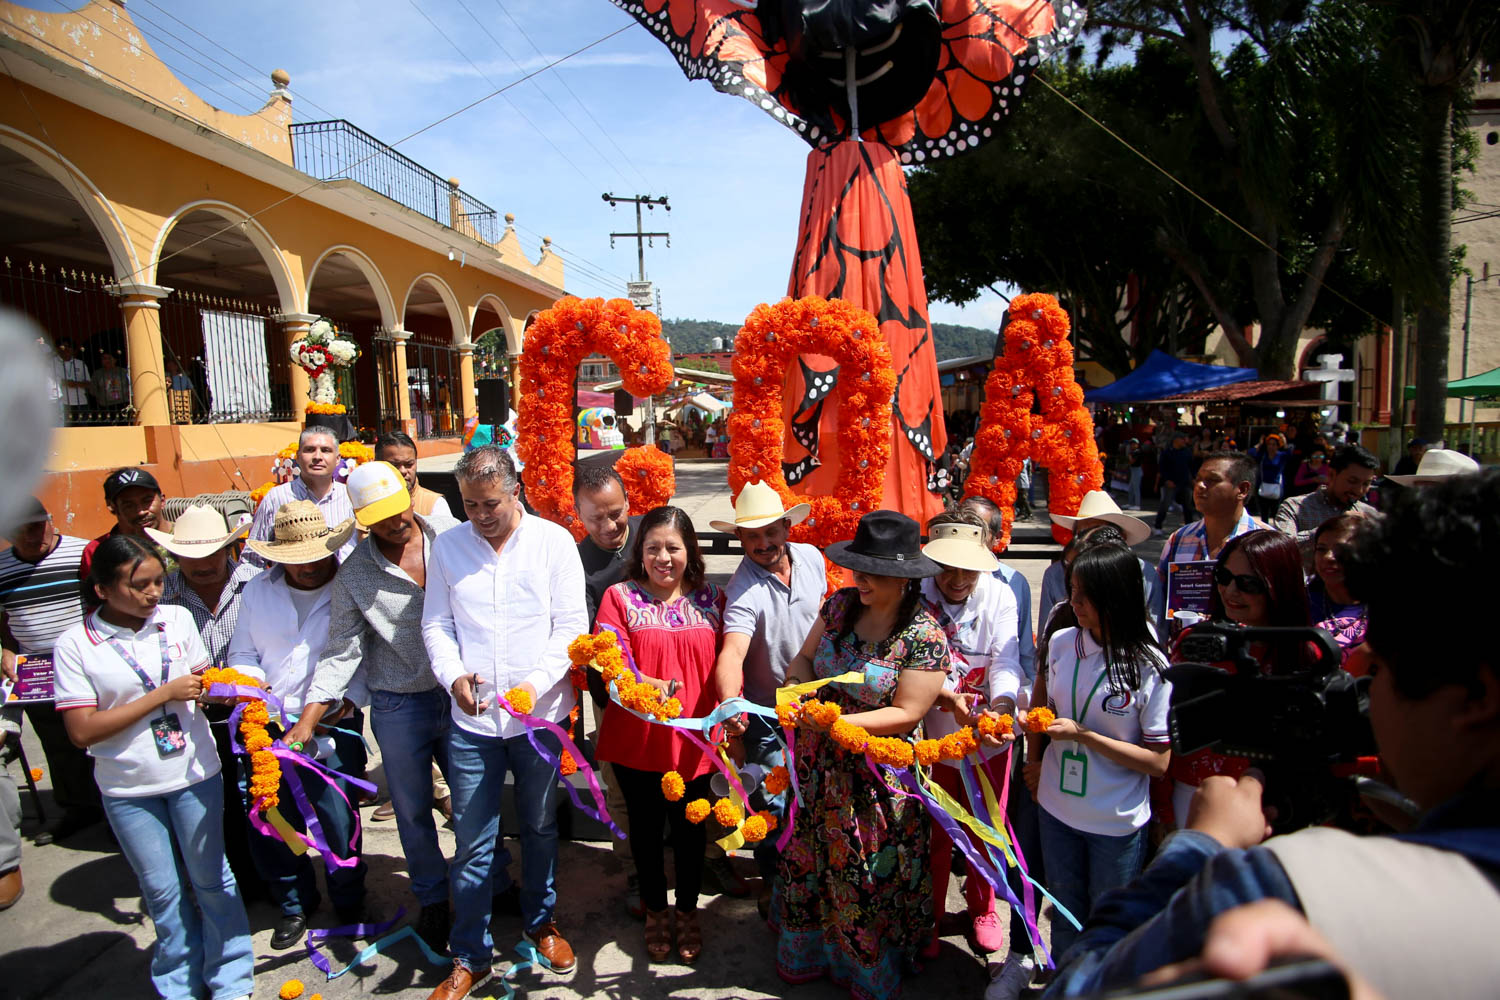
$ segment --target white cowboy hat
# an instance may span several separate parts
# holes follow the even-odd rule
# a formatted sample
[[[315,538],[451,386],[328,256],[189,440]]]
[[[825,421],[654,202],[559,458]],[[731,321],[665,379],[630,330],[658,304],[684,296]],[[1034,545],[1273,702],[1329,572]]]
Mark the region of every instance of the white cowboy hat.
[[[943,566],[957,569],[991,573],[1000,566],[999,562],[983,542],[983,529],[974,525],[958,523],[943,523],[929,527],[929,542],[921,549],[924,555]]]
[[[223,514],[209,506],[192,505],[175,522],[171,533],[149,527],[144,530],[160,546],[177,557],[202,558],[216,553],[248,531],[250,520],[242,515],[235,528],[230,529]]]
[[[354,518],[348,518],[336,527],[328,526],[318,505],[306,500],[294,500],[283,505],[276,513],[274,523],[274,541],[250,539],[247,543],[251,549],[269,561],[282,564],[302,565],[317,562],[336,554],[354,531]]]
[[[1150,537],[1151,529],[1144,520],[1124,513],[1105,490],[1088,491],[1083,497],[1077,514],[1073,516],[1053,514],[1050,519],[1054,524],[1075,532],[1079,523],[1090,521],[1100,521],[1114,524],[1122,530],[1127,546],[1135,546]]]
[[[810,504],[800,502],[789,509],[784,508],[782,499],[775,489],[763,482],[750,482],[743,487],[735,503],[735,518],[733,522],[710,520],[710,526],[715,530],[732,534],[741,528],[759,528],[785,518],[794,525],[801,522],[810,512]]]
[[[1403,486],[1425,485],[1435,483],[1452,476],[1470,474],[1480,471],[1480,466],[1475,460],[1457,451],[1433,448],[1428,450],[1423,456],[1414,475],[1391,475],[1386,478]]]

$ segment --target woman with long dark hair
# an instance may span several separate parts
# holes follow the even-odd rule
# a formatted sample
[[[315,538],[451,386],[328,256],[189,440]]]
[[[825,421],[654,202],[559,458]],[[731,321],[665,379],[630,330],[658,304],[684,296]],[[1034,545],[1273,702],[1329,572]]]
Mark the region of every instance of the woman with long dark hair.
[[[797,732],[793,761],[803,802],[781,862],[773,899],[773,921],[779,932],[777,971],[787,982],[800,983],[827,976],[862,1000],[895,997],[904,975],[930,937],[934,919],[928,863],[928,817],[919,801],[896,792],[869,766],[864,753],[844,750],[819,722],[804,716]],[[830,561],[853,571],[854,586],[839,590],[826,602],[801,651],[788,666],[786,680],[793,683],[857,672],[864,676],[858,683],[832,683],[820,690],[818,697],[839,707],[843,720],[880,737],[920,738],[922,722],[940,694],[950,666],[948,638],[922,600],[921,579],[938,574],[940,566],[921,552],[919,524],[899,512],[876,510],[862,517],[853,541],[832,543],[825,552]]]
[[[1039,673],[1031,705],[1047,705],[1057,717],[1045,732],[1051,741],[1043,757],[1038,789],[1043,855],[1050,891],[1081,921],[1101,893],[1130,881],[1143,868],[1146,846],[1145,827],[1150,818],[1149,778],[1166,773],[1171,751],[1166,722],[1172,686],[1161,675],[1166,662],[1148,623],[1142,579],[1137,558],[1122,545],[1106,544],[1081,551],[1072,564],[1070,606],[1078,625],[1057,631],[1050,640],[1045,673]],[[1052,952],[1063,955],[1078,932],[1059,918],[1052,925]]]
[[[1364,641],[1367,624],[1365,605],[1351,594],[1346,583],[1343,565],[1343,552],[1361,526],[1370,523],[1370,518],[1358,513],[1346,513],[1330,518],[1316,529],[1313,536],[1314,554],[1314,575],[1308,582],[1310,621],[1330,632],[1343,653],[1342,662],[1347,671],[1359,658],[1351,659],[1351,652]]]
[[[696,916],[707,842],[703,825],[687,822],[686,803],[707,796],[711,763],[694,744],[663,725],[651,725],[610,702],[600,723],[597,758],[610,763],[626,804],[634,860],[646,914],[645,945],[651,961],[664,961],[672,950],[674,929],[678,958],[691,965],[702,951],[702,933]],[[680,507],[664,506],[649,511],[640,521],[626,568],[626,580],[609,587],[601,601],[596,626],[613,630],[641,673],[641,680],[680,700],[684,717],[701,717],[712,711],[716,701],[710,680],[721,643],[725,592],[705,580],[705,565],[690,518]],[[675,910],[668,912],[662,826],[671,827],[676,876]],[[675,803],[663,797],[662,778],[675,770],[686,783],[687,792]]]

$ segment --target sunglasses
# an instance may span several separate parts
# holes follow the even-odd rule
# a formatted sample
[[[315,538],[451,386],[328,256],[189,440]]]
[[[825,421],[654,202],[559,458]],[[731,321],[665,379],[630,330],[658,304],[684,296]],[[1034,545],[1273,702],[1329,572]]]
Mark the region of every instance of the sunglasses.
[[[1231,573],[1225,566],[1217,566],[1214,571],[1213,578],[1216,584],[1221,587],[1228,587],[1231,583],[1235,584],[1242,594],[1249,596],[1263,596],[1267,594],[1267,586],[1261,578],[1250,575],[1238,575]]]

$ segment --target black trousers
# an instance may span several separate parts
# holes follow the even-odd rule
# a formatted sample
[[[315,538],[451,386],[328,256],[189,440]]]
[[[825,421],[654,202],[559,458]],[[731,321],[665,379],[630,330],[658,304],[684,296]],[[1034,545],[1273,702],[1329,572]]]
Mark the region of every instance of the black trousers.
[[[93,762],[86,751],[74,745],[68,737],[62,715],[50,701],[25,704],[24,712],[42,746],[50,770],[55,802],[67,813],[102,814],[102,803],[93,772]]]
[[[709,789],[710,773],[688,781],[686,793],[678,802],[669,802],[662,793],[661,782],[664,772],[643,771],[612,762],[611,767],[626,803],[630,834],[630,842],[643,903],[649,911],[661,911],[667,907],[667,887],[665,871],[665,850],[661,836],[664,822],[670,826],[676,873],[675,905],[677,910],[688,913],[696,910],[702,879],[707,839],[704,825],[687,822],[685,814],[686,804],[698,798],[713,799]]]

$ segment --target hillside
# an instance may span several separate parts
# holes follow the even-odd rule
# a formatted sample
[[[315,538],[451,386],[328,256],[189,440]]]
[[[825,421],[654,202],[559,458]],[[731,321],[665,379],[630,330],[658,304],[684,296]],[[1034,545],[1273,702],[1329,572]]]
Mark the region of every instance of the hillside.
[[[731,350],[739,328],[733,324],[713,321],[684,319],[663,320],[663,333],[670,340],[674,353],[690,353],[713,351],[713,338],[722,338],[724,350]],[[941,361],[956,358],[990,354],[993,350],[996,337],[994,332],[972,327],[947,324],[935,324],[933,328],[937,360]]]

